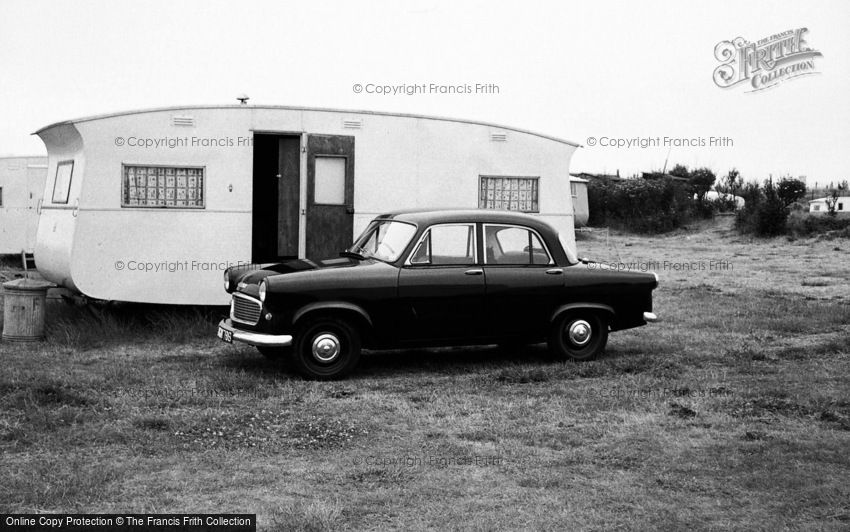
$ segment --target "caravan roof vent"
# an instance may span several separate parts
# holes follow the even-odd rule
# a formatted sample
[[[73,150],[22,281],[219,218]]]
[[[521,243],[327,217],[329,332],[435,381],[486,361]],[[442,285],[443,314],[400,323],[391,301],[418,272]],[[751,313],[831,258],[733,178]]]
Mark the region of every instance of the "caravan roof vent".
[[[342,121],[343,129],[361,129],[362,125],[362,118],[344,118]]]
[[[172,124],[175,126],[185,126],[192,127],[195,125],[195,121],[194,117],[185,115],[181,116],[180,115],[176,115],[172,117]]]
[[[490,140],[493,142],[507,142],[507,133],[503,131],[491,131],[490,136]]]

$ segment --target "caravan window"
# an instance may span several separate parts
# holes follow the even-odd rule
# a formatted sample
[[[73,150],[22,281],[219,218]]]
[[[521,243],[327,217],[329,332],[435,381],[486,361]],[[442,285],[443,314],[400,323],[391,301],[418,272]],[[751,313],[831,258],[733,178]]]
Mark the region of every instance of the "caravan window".
[[[539,211],[538,191],[539,193],[538,177],[514,177],[492,176],[480,176],[479,203],[479,208],[509,210],[535,213]]]
[[[59,163],[58,162],[54,183],[52,198],[52,203],[57,204],[66,204],[68,203],[74,163],[73,161],[64,161]]]
[[[205,171],[204,167],[187,167],[123,165],[122,207],[167,208],[205,208],[204,185]]]

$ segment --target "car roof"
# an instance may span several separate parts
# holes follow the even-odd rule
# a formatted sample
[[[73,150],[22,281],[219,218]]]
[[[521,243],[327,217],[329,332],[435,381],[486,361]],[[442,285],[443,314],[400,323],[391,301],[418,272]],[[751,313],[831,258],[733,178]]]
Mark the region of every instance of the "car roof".
[[[483,209],[430,209],[428,210],[403,210],[386,213],[376,217],[376,219],[389,219],[413,223],[420,225],[431,225],[437,223],[470,222],[514,224],[519,224],[535,228],[535,229],[556,232],[553,227],[540,218],[527,214],[514,211]]]

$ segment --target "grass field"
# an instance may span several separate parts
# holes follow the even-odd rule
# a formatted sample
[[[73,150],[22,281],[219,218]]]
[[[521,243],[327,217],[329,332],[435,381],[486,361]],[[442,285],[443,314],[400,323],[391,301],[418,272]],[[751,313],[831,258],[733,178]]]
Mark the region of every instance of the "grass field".
[[[336,383],[305,382],[264,359],[251,348],[225,345],[214,339],[217,310],[50,305],[48,342],[35,345],[0,343],[0,512],[257,512],[262,529],[303,530],[372,529],[727,529],[849,529],[850,517],[850,240],[743,240],[720,222],[657,238],[594,232],[579,241],[580,255],[634,267],[652,261],[663,283],[655,293],[655,310],[663,322],[612,335],[605,356],[582,364],[552,362],[541,345],[509,353],[495,347],[368,353],[355,376]]]

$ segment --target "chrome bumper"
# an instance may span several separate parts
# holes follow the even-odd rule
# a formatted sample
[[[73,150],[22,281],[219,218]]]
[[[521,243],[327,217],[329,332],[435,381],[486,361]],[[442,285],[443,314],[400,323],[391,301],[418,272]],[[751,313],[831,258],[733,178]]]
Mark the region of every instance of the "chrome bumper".
[[[255,346],[264,347],[286,347],[291,346],[293,339],[291,335],[274,335],[245,331],[234,327],[230,319],[224,319],[219,323],[219,327],[227,331],[231,332],[233,341],[237,341]]]
[[[651,312],[644,312],[643,315],[643,319],[647,322],[654,322],[658,320],[657,315]]]

